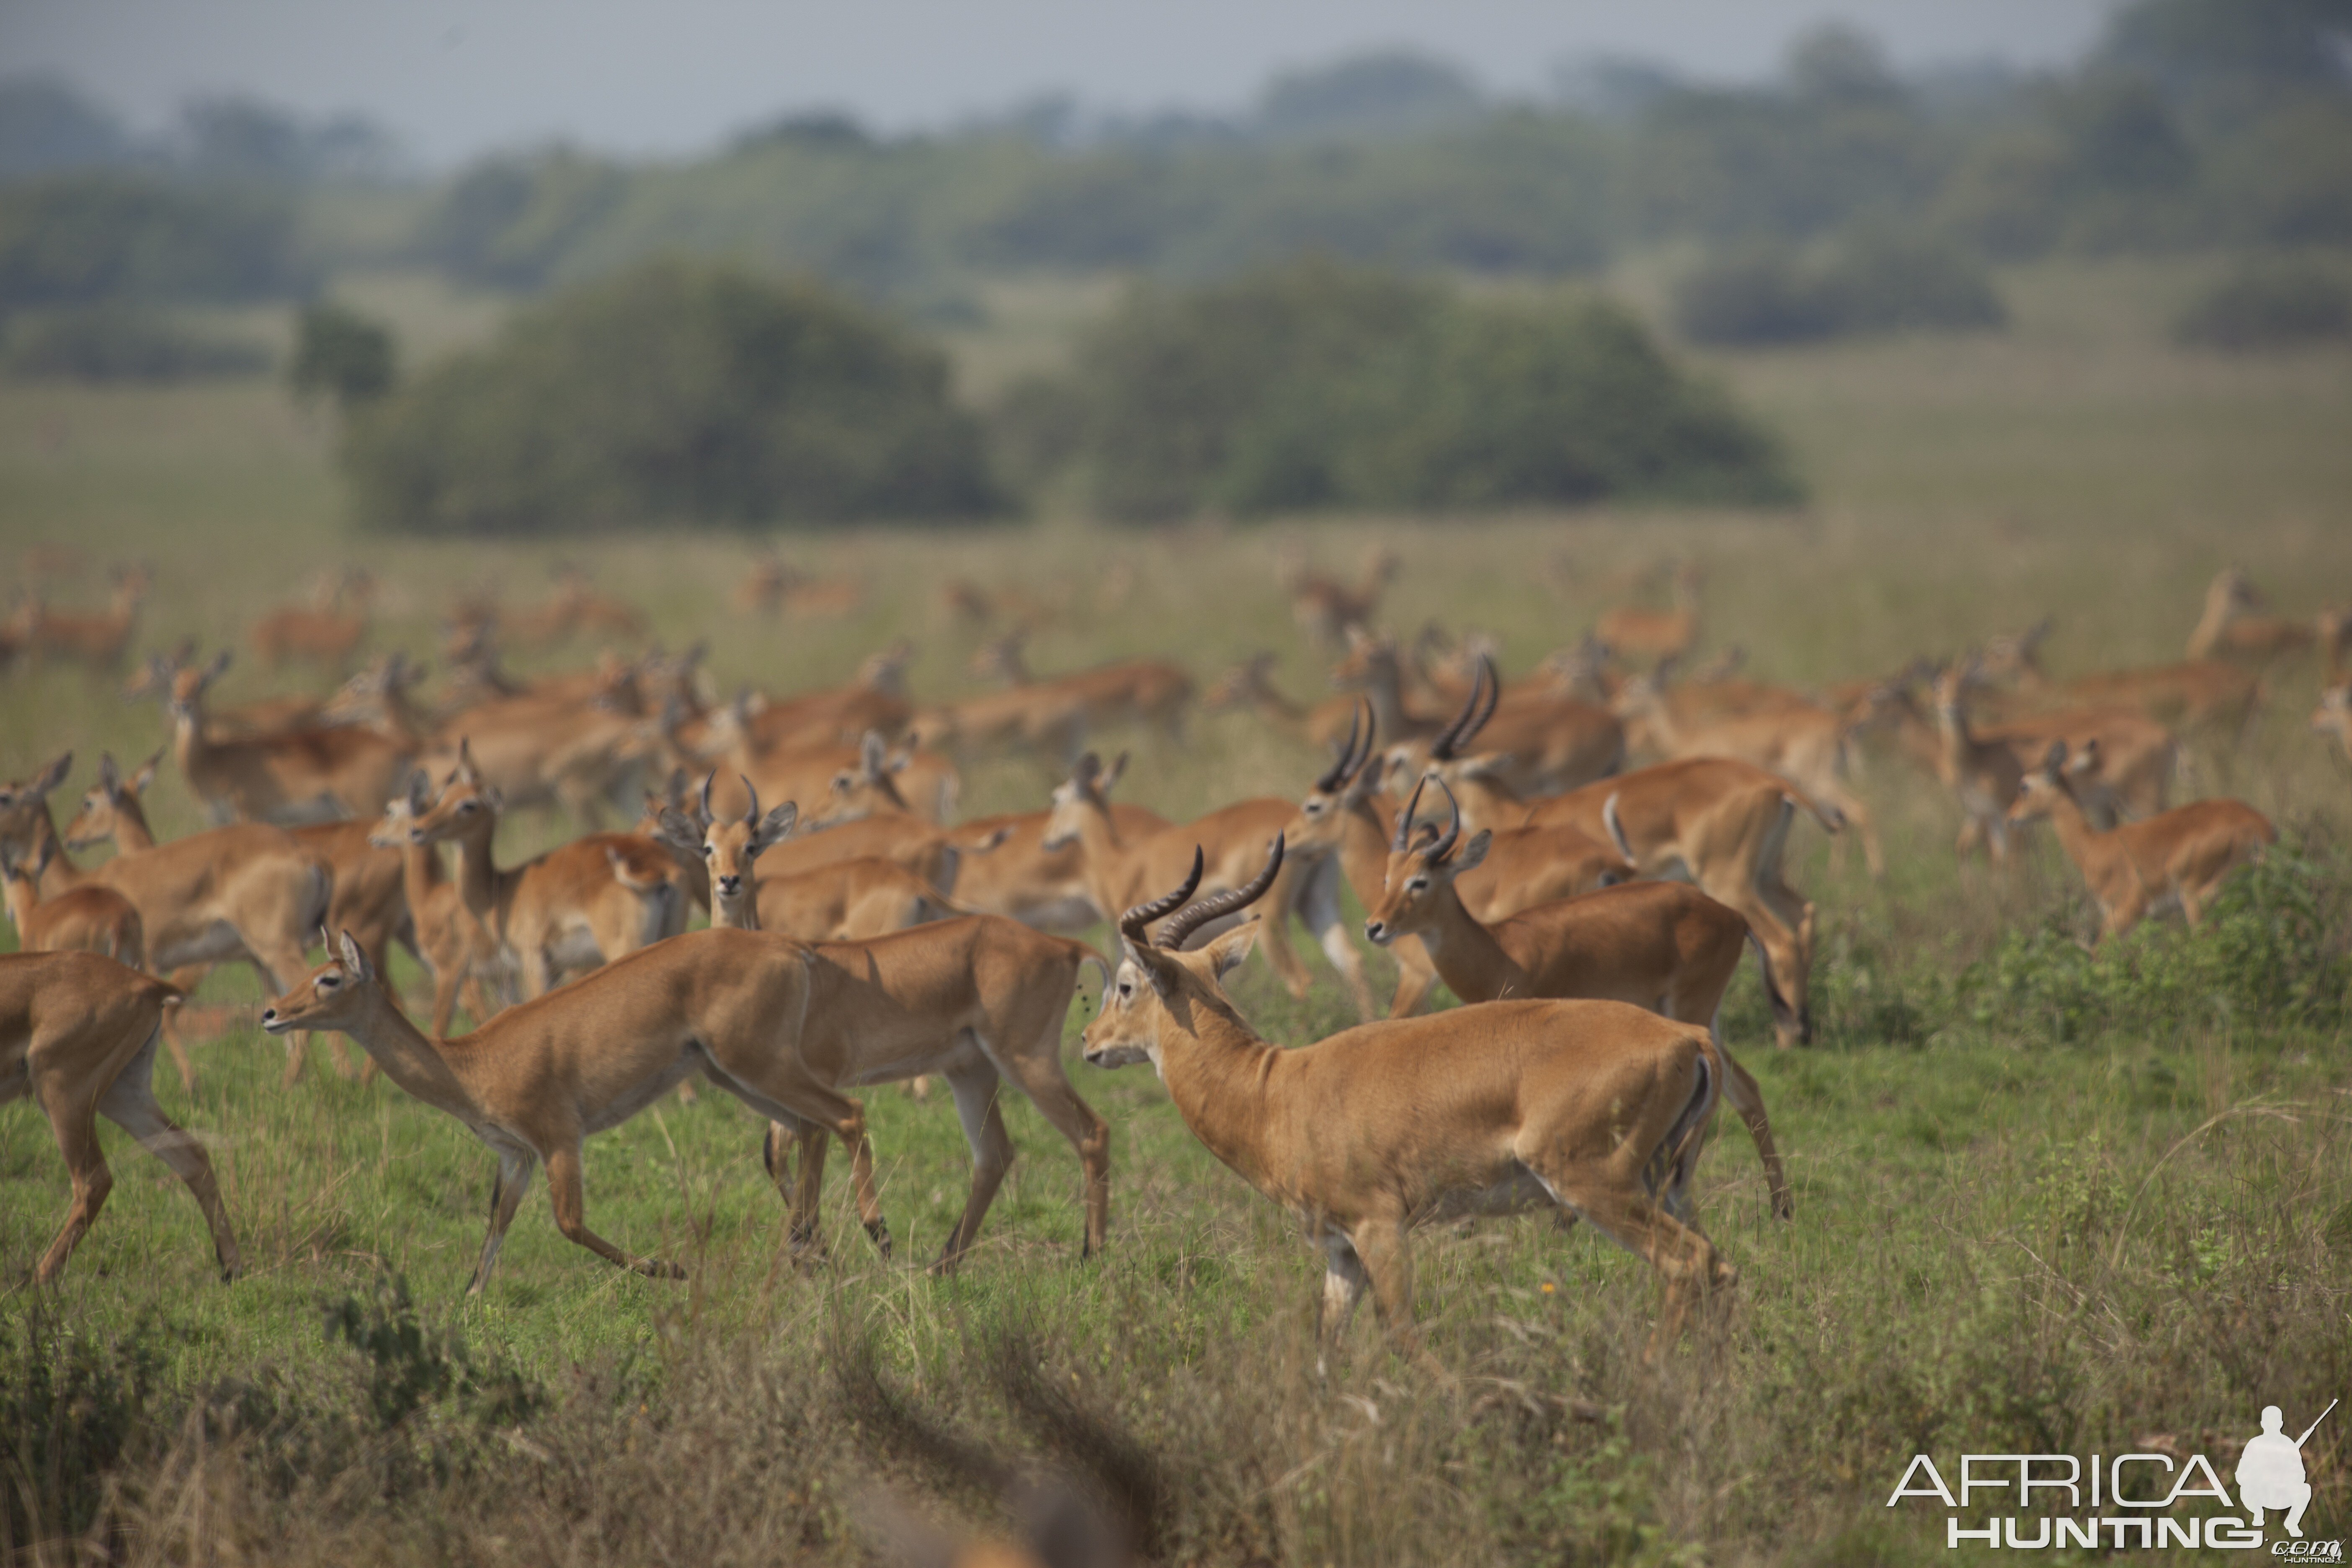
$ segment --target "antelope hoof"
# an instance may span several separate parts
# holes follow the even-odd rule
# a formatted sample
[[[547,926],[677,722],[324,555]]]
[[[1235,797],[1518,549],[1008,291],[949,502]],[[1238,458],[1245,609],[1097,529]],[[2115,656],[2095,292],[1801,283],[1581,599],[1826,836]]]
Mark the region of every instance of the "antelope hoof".
[[[827,1247],[821,1234],[814,1225],[804,1226],[793,1226],[788,1234],[787,1247],[792,1256],[798,1261],[812,1262],[823,1259],[827,1255]]]
[[[893,1240],[886,1220],[878,1218],[865,1225],[866,1233],[882,1258],[887,1261],[893,1255]]]

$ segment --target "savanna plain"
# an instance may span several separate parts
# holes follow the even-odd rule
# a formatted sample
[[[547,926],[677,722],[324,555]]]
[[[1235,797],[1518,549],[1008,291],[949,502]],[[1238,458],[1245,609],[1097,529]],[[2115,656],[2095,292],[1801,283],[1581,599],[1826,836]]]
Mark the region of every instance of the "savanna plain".
[[[2236,1453],[2264,1404],[2311,1414],[2352,1386],[2352,1068],[2345,1058],[2352,922],[2352,767],[2309,723],[2320,681],[2311,660],[2278,663],[2247,735],[2198,742],[2179,797],[2238,795],[2283,834],[2192,937],[2171,917],[2091,955],[2096,913],[2045,826],[2005,869],[1955,861],[1958,807],[1885,736],[1864,740],[1853,787],[1879,816],[1890,864],[1878,881],[1809,823],[1793,830],[1790,879],[1819,906],[1813,1044],[1778,1051],[1751,961],[1726,1008],[1727,1041],[1761,1081],[1795,1187],[1794,1219],[1774,1219],[1753,1148],[1726,1119],[1700,1166],[1696,1220],[1741,1274],[1736,1296],[1650,1366],[1641,1360],[1660,1296],[1642,1262],[1540,1215],[1419,1233],[1415,1302],[1433,1363],[1391,1354],[1366,1313],[1322,1375],[1312,1338],[1319,1261],[1296,1228],[1193,1140],[1148,1068],[1099,1072],[1076,1055],[1097,983],[1084,983],[1065,1047],[1073,1083],[1113,1125],[1110,1246],[1082,1262],[1077,1163],[1024,1099],[1004,1100],[1020,1159],[960,1272],[924,1271],[962,1204],[969,1156],[946,1098],[866,1093],[896,1258],[867,1247],[835,1167],[821,1262],[791,1259],[752,1115],[722,1095],[665,1101],[587,1145],[587,1201],[603,1234],[686,1266],[682,1283],[615,1271],[563,1239],[534,1192],[485,1295],[461,1300],[488,1202],[491,1159],[453,1120],[325,1060],[283,1088],[281,1047],[245,1023],[200,1047],[195,1091],[159,1072],[163,1105],[211,1151],[247,1268],[224,1286],[186,1190],[110,1125],[110,1203],[54,1289],[26,1282],[67,1196],[49,1126],[25,1102],[0,1112],[0,1396],[8,1544],[27,1562],[516,1563],[868,1561],[875,1497],[961,1528],[1003,1528],[1004,1500],[951,1458],[957,1443],[1075,1476],[1123,1476],[1153,1561],[1207,1563],[1941,1562],[1944,1510],[1885,1505],[1914,1453]],[[2217,358],[2169,347],[2164,328],[2199,270],[2184,263],[2059,264],[2007,274],[2008,331],[1723,356],[1706,366],[1788,438],[1812,499],[1789,513],[1622,512],[1110,529],[1078,522],[767,538],[653,531],[527,546],[409,542],[346,527],[328,421],[262,384],[141,390],[0,386],[0,556],[64,545],[84,564],[53,591],[98,602],[112,561],[152,569],[137,649],[237,647],[223,701],[268,693],[243,632],[321,569],[364,564],[383,584],[371,645],[433,657],[441,615],[465,591],[539,597],[559,556],[642,607],[671,647],[706,640],[716,689],[831,686],[902,635],[919,699],[972,690],[973,632],[940,608],[950,579],[1022,588],[1044,606],[1027,656],[1041,673],[1142,653],[1176,658],[1201,681],[1264,649],[1284,690],[1319,701],[1328,657],[1302,641],[1276,575],[1286,548],[1342,575],[1374,543],[1402,558],[1382,618],[1492,632],[1507,678],[1690,560],[1705,563],[1702,655],[1741,646],[1752,674],[1799,686],[1882,675],[2054,618],[2041,659],[2054,675],[2178,659],[2213,574],[2236,564],[2287,615],[2352,598],[2352,353]],[[1326,759],[1250,712],[1194,712],[1182,732],[1099,736],[1135,756],[1118,793],[1177,820],[1250,795],[1300,795]],[[157,708],[57,666],[0,679],[0,776],[21,779],[71,749],[77,795],[105,752],[133,766],[166,740]],[[1003,287],[956,350],[973,387],[1050,357],[1102,290],[1045,282]],[[826,619],[739,617],[728,595],[771,543],[807,572],[863,585],[856,609]],[[1302,944],[1318,983],[1297,1002],[1254,959],[1232,984],[1261,1034],[1301,1045],[1355,1022],[1337,978]],[[464,341],[499,308],[397,277],[349,285],[415,344]],[[1034,759],[970,763],[963,814],[1040,808],[1055,778]],[[2344,1533],[2347,1422],[2308,1445],[2312,1537]],[[161,837],[203,825],[167,755],[150,804]],[[526,812],[501,829],[509,862],[579,830]],[[243,969],[209,978],[201,1003],[257,1001]],[[517,667],[586,663],[587,640]]]

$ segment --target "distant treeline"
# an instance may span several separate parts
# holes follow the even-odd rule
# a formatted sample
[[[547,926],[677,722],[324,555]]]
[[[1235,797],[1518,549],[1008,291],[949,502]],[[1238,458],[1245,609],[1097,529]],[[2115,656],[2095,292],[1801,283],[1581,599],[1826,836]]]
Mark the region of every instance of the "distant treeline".
[[[1138,522],[1343,508],[1430,511],[1623,499],[1748,503],[1792,500],[1799,492],[1779,445],[1717,390],[1673,364],[1635,318],[1591,300],[1472,300],[1433,283],[1314,261],[1191,289],[1139,288],[1085,334],[1072,371],[1024,383],[987,420],[950,401],[945,356],[908,331],[835,293],[720,264],[667,259],[556,291],[481,348],[443,361],[386,394],[349,399],[343,460],[363,521],[379,529],[454,535],[539,534],[642,525],[822,526],[871,519],[987,520],[1065,502],[1113,521]]]
[[[1391,268],[1549,275],[1595,268],[1624,249],[1678,240],[1727,249],[1898,226],[1994,261],[2071,251],[2352,246],[2352,93],[2342,0],[2137,0],[2076,70],[2032,77],[1997,69],[1901,77],[1865,36],[1834,26],[1804,36],[1776,81],[1749,88],[1700,87],[1626,65],[1569,73],[1549,102],[1498,103],[1440,61],[1380,56],[1281,79],[1245,116],[1090,121],[1067,102],[1045,101],[952,133],[880,140],[835,115],[781,120],[698,162],[635,166],[563,149],[489,158],[447,179],[397,244],[401,253],[473,282],[525,289],[593,277],[659,252],[693,249],[808,272],[904,310],[951,302],[962,279],[1003,269],[1135,269],[1170,279],[1207,278],[1308,252]],[[160,205],[192,180],[304,192],[369,142],[363,127],[303,126],[219,104],[184,127],[164,170],[123,151]],[[0,175],[44,171],[42,185],[0,185],[0,310],[40,244],[35,204],[57,211],[66,184],[127,176],[59,172],[107,163],[108,131],[60,107],[54,85],[0,89]],[[285,276],[285,258],[257,255],[248,288]],[[91,279],[143,276],[117,257],[89,266]],[[138,249],[142,220],[121,217],[121,250]]]

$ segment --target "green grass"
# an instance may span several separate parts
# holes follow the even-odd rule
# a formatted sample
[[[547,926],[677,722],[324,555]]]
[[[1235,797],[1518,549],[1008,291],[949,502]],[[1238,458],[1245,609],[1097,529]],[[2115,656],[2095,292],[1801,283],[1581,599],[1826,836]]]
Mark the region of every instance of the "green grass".
[[[880,1475],[942,1519],[993,1518],[983,1491],[907,1457],[835,1372],[860,1342],[929,1417],[1012,1449],[1052,1450],[990,1371],[1007,1336],[1083,1407],[1136,1436],[1170,1478],[1170,1562],[1941,1562],[1937,1511],[1881,1507],[1912,1452],[2234,1450],[2262,1403],[2313,1412],[2352,1382],[2352,1188],[2343,1031],[2204,1008],[2053,1044],[2035,1016],[1887,1022],[2024,930],[2090,931],[2080,885],[2043,834],[2011,876],[1953,867],[1954,808],[1897,756],[1874,751],[1862,775],[1894,861],[1877,886],[1801,829],[1791,875],[1822,905],[1822,970],[1838,1020],[1820,1048],[1772,1053],[1748,975],[1734,990],[1731,1042],[1761,1080],[1796,1184],[1797,1222],[1770,1222],[1753,1150],[1727,1119],[1701,1171],[1701,1222],[1743,1275],[1730,1316],[1645,1374],[1636,1362],[1656,1292],[1639,1262],[1536,1218],[1421,1236],[1417,1306],[1448,1383],[1382,1353],[1366,1321],[1327,1386],[1313,1378],[1307,1326],[1319,1271],[1297,1229],[1205,1154],[1145,1069],[1071,1074],[1115,1128],[1112,1247],[1081,1265],[1076,1157],[1023,1100],[1007,1109],[1021,1159],[958,1278],[920,1273],[961,1203],[969,1161],[945,1099],[866,1094],[898,1260],[880,1263],[848,1215],[836,1154],[821,1267],[780,1266],[781,1205],[758,1163],[758,1123],[724,1096],[663,1104],[588,1146],[590,1223],[617,1242],[685,1261],[683,1286],[622,1276],[562,1239],[535,1192],[483,1299],[457,1300],[481,1238],[491,1163],[461,1127],[389,1089],[324,1069],[281,1089],[277,1046],[247,1030],[204,1047],[193,1099],[163,1072],[162,1100],[212,1148],[251,1271],[222,1289],[185,1191],[110,1130],[118,1188],[51,1300],[22,1284],[63,1210],[66,1184],[45,1123],[23,1103],[0,1112],[0,1404],[16,1495],[42,1498],[26,1455],[100,1404],[38,1408],[10,1376],[135,1345],[156,1360],[109,1492],[43,1511],[52,1528],[106,1514],[116,1557],[273,1561],[856,1560],[856,1489]],[[1173,654],[1204,678],[1252,647],[1278,648],[1288,690],[1323,694],[1273,579],[1286,542],[1340,569],[1374,538],[1405,556],[1387,618],[1493,629],[1516,669],[1574,637],[1641,573],[1680,551],[1706,558],[1708,644],[1743,643],[1760,674],[1801,682],[1886,670],[2053,613],[2055,669],[2177,658],[2211,572],[2236,561],[2294,614],[2352,595],[2352,353],[2213,363],[2162,340],[2190,268],[2074,266],[2009,276],[2010,332],[1717,358],[1713,367],[1790,435],[1817,496],[1798,517],[1620,512],[1126,534],[1063,522],[984,537],[883,531],[782,543],[795,563],[866,581],[866,606],[838,624],[751,625],[720,607],[761,540],[657,533],[542,547],[415,545],[346,531],[327,430],[264,384],[160,391],[0,387],[0,541],[74,544],[88,562],[53,597],[96,599],[105,563],[135,554],[157,572],[140,643],[226,643],[324,563],[364,562],[387,584],[375,644],[423,649],[460,587],[537,597],[558,554],[646,606],[672,644],[708,637],[718,689],[828,683],[901,631],[919,643],[919,693],[962,691],[971,642],[935,608],[943,581],[1022,582],[1068,605],[1030,649],[1040,670],[1128,653]],[[541,1394],[520,1426],[446,1394],[387,1426],[366,1415],[369,1361],[321,1331],[322,1310],[404,1276],[423,1316]],[[2200,789],[2240,794],[2288,826],[2338,898],[2352,800],[2341,759],[2305,731],[2314,673],[2284,668],[2247,745],[2199,757]],[[1185,747],[1143,739],[1127,792],[1174,816],[1254,793],[1297,795],[1316,758],[1238,715],[1195,719]],[[161,742],[160,719],[77,671],[0,677],[0,777],[20,777],[60,749],[140,757]],[[1029,283],[991,293],[994,326],[958,342],[972,386],[1043,360],[1099,298]],[[381,278],[348,292],[453,343],[494,320],[497,306]],[[1301,1043],[1347,1021],[1333,984],[1295,1005],[1253,963],[1236,993],[1270,1038]],[[1039,805],[1048,781],[1033,763],[994,760],[968,773],[968,813]],[[2313,1443],[2314,1536],[2343,1531],[2345,1447],[2329,1426]],[[153,813],[167,836],[198,822],[168,763]],[[500,837],[516,858],[571,827],[524,816]],[[219,974],[205,996],[251,997],[249,978]],[[225,700],[271,688],[241,662]]]

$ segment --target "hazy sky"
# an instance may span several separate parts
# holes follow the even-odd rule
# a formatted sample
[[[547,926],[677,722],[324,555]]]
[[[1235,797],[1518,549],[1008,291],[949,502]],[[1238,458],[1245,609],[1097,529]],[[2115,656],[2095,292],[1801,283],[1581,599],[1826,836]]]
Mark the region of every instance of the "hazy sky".
[[[1498,89],[1533,90],[1555,58],[1604,50],[1654,56],[1706,78],[1757,77],[1771,68],[1792,32],[1829,16],[1869,27],[1905,65],[1990,55],[2025,65],[2063,62],[2088,45],[2116,0],[867,0],[863,5],[763,0],[0,0],[0,70],[55,69],[145,127],[159,125],[189,95],[240,90],[318,114],[355,109],[391,126],[415,153],[438,163],[498,146],[559,137],[623,153],[687,153],[788,108],[843,107],[887,130],[939,125],[1045,90],[1072,90],[1091,106],[1128,110],[1238,108],[1271,72],[1369,47],[1412,43],[1457,59]]]

